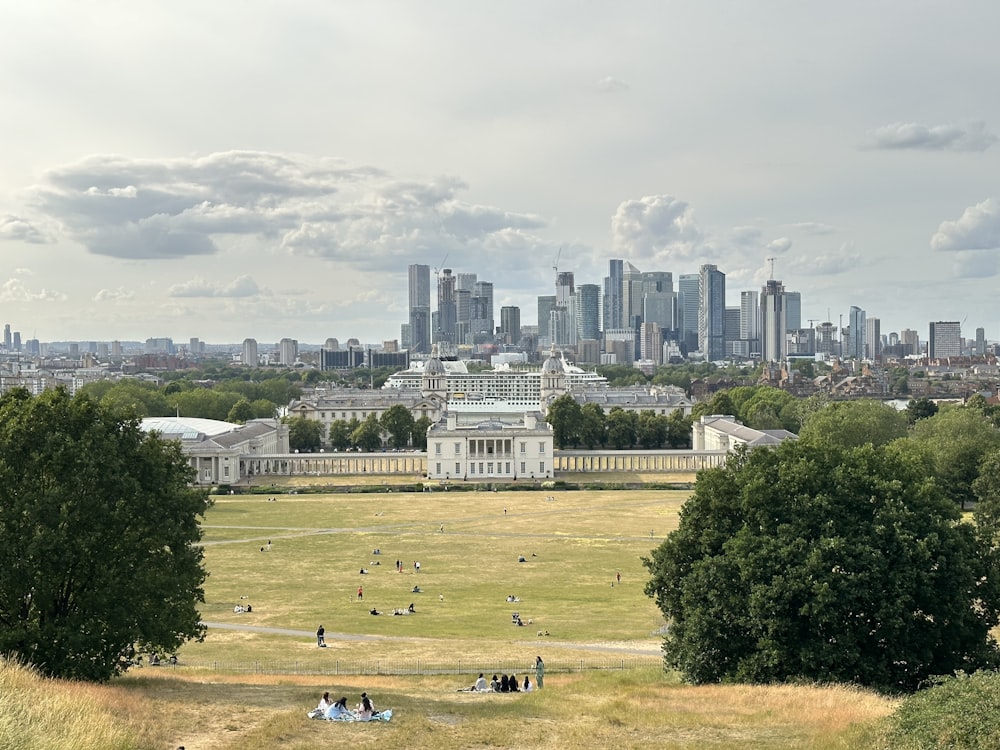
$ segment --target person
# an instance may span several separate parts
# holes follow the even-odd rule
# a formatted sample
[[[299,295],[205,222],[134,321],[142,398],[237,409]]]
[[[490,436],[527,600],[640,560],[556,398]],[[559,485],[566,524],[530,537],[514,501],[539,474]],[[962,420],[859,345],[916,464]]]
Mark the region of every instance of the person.
[[[357,597],[359,601],[364,599],[363,598],[363,588],[364,587],[360,586],[358,588]]]
[[[325,647],[325,629],[321,623],[318,628],[316,633],[317,639],[317,647]]]
[[[491,679],[490,688],[492,692],[501,692],[501,683],[496,674],[494,674]]]
[[[370,615],[374,616],[382,614],[374,607],[370,610]]]
[[[477,680],[472,688],[473,691],[480,692],[487,692],[487,684],[484,675],[484,673],[480,673]]]
[[[317,709],[325,713],[330,707],[331,705],[330,695],[328,691],[323,693],[323,694],[318,704]]]
[[[235,613],[243,613],[243,609],[242,605],[235,605],[233,611]]]
[[[246,613],[252,613],[252,605],[248,604],[247,603],[245,610]]]
[[[500,692],[510,692],[509,677],[505,674],[501,676],[500,683]]]
[[[619,583],[620,583],[621,578],[621,574],[619,570],[616,574],[616,578]]]
[[[359,718],[364,720],[371,719],[375,712],[374,705],[370,698],[368,696],[366,692],[361,693],[361,701],[359,705]]]
[[[415,564],[415,572],[419,573],[421,566],[419,561],[416,561]]]
[[[540,656],[536,656],[535,670],[536,676],[536,685],[538,689],[543,689],[543,680],[545,668],[543,660]]]
[[[329,707],[326,712],[326,718],[331,720],[336,719],[341,716],[350,714],[350,711],[347,707],[347,701],[346,697],[342,697]]]
[[[519,684],[515,674],[511,674],[509,679],[510,691],[513,692],[519,692]]]
[[[533,688],[531,683],[527,674],[526,673],[524,680],[522,691],[525,692],[531,692]]]
[[[412,589],[411,593],[421,593],[421,591],[420,587],[415,585]]]
[[[408,609],[409,613],[415,613],[415,610],[414,603],[410,602]]]

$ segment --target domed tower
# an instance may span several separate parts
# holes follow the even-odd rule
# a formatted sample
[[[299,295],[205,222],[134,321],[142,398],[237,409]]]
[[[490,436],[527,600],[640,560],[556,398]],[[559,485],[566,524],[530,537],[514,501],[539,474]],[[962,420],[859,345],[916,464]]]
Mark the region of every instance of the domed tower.
[[[560,396],[568,392],[567,379],[561,356],[553,347],[550,355],[543,364],[541,374],[540,401],[539,409],[544,413],[552,402]]]
[[[426,363],[423,370],[421,392],[424,397],[437,397],[443,402],[447,401],[447,374],[444,366],[438,356],[438,351],[436,343],[433,347],[431,357]]]

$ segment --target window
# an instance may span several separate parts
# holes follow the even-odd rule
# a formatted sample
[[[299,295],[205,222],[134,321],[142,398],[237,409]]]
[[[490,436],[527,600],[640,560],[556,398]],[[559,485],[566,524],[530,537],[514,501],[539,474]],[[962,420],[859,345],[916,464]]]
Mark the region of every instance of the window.
[[[506,462],[505,465],[505,474],[509,475],[510,473],[511,475],[511,466],[510,462]]]
[[[525,455],[526,451],[526,443],[527,442],[524,441],[520,442],[520,453]]]
[[[482,474],[484,473],[484,465],[481,461],[479,464],[479,473]]]
[[[230,470],[228,466],[223,467],[223,474],[224,478],[228,479],[229,477]]]
[[[435,455],[441,455],[442,451],[442,445],[440,442],[436,443],[435,444]]]
[[[470,463],[469,466],[469,474],[473,474],[472,475],[476,474],[476,467],[475,463]]]
[[[526,471],[526,463],[522,461],[520,464],[520,473],[523,475]]]
[[[539,472],[543,474],[545,473],[545,463],[543,460],[539,465]]]
[[[436,463],[436,474],[439,475],[441,474],[441,463]]]
[[[456,475],[461,474],[461,464],[457,462],[455,464],[455,471]]]
[[[456,442],[454,445],[455,455],[461,455],[461,442]]]
[[[494,471],[494,466],[493,462],[489,462],[487,465],[487,472],[489,475],[493,475]]]
[[[545,452],[545,442],[540,442],[539,445],[539,454],[544,456]]]

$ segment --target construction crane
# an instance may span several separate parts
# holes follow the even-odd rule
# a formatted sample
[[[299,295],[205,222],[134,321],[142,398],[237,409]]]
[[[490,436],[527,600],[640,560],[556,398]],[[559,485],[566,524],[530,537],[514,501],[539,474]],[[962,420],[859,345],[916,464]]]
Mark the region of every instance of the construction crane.
[[[769,279],[774,280],[774,264],[775,258],[771,257],[766,259],[770,265],[770,274]]]
[[[444,257],[437,267],[435,269],[435,275],[440,283],[440,278],[441,272],[450,254],[450,250]]]
[[[558,280],[558,263],[561,256],[562,247],[560,247],[554,260],[552,268],[555,272],[557,278]]]

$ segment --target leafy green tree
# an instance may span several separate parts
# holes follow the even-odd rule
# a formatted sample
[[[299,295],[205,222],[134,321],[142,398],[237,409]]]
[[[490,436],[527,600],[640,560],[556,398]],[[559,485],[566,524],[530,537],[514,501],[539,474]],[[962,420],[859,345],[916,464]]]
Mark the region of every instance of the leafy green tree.
[[[351,444],[350,435],[351,431],[346,420],[337,420],[330,423],[328,434],[328,444],[334,449],[340,451],[346,450]]]
[[[289,427],[289,447],[292,451],[303,452],[313,452],[318,451],[322,443],[323,423],[317,420],[313,420],[303,416],[297,416],[287,420]]]
[[[692,443],[692,418],[684,414],[682,409],[676,409],[667,415],[667,436],[666,440],[668,448],[673,449],[679,449],[690,448]]]
[[[231,409],[241,398],[239,394],[229,391],[218,391],[208,388],[197,388],[173,394],[170,398],[172,408],[169,413],[179,412],[183,416],[195,417],[225,421]]]
[[[569,394],[564,394],[553,401],[546,413],[546,420],[552,426],[554,446],[558,448],[566,448],[580,444],[579,436],[582,420],[582,409],[578,402]]]
[[[251,402],[254,418],[263,419],[274,419],[277,412],[277,405],[266,399],[256,399]]]
[[[581,417],[579,431],[579,441],[588,451],[604,444],[606,435],[606,417],[603,409],[598,403],[588,402],[581,407]]]
[[[695,683],[734,681],[762,683],[796,680],[854,683],[888,691],[913,690],[930,676],[997,664],[998,650],[990,632],[1000,618],[1000,562],[990,540],[962,520],[958,508],[943,496],[921,461],[911,454],[869,444],[853,448],[790,440],[774,450],[741,451],[731,455],[724,467],[702,471],[692,496],[682,509],[679,525],[644,563],[652,574],[645,588],[671,624],[664,641],[665,664]]]
[[[743,423],[755,429],[788,429],[779,416],[785,407],[794,402],[795,398],[787,392],[780,389],[768,386],[757,386],[750,397],[739,406],[739,417]]]
[[[117,409],[123,413],[133,413],[141,417],[166,416],[174,413],[165,396],[155,385],[131,378],[127,378],[115,383],[108,381],[101,381],[84,386],[81,392],[111,408]]]
[[[976,498],[974,516],[978,527],[982,528],[986,534],[992,533],[995,540],[1000,536],[1000,450],[993,450],[985,455],[981,460],[977,477],[972,483],[972,490]]]
[[[908,403],[906,411],[907,420],[910,425],[914,424],[918,421],[932,416],[938,412],[938,407],[936,403],[925,397],[918,399],[911,399]]]
[[[236,423],[244,424],[255,417],[253,406],[246,398],[242,398],[234,404],[227,416],[226,421]]]
[[[799,434],[800,440],[817,445],[846,448],[870,444],[880,446],[906,435],[907,427],[906,417],[892,407],[877,401],[863,399],[854,401],[829,403],[826,407],[808,416]]]
[[[426,450],[427,444],[427,431],[433,423],[429,417],[424,416],[417,419],[414,423],[412,434],[412,443],[415,449],[420,450]]]
[[[976,499],[971,485],[979,475],[980,463],[987,454],[1000,447],[1000,433],[979,410],[965,407],[952,407],[917,422],[911,429],[910,442],[919,447],[930,462],[936,478],[950,498],[962,508]]]
[[[401,404],[395,404],[383,413],[380,421],[382,429],[389,433],[392,446],[396,448],[405,448],[411,440],[414,423],[414,419],[409,409]]]
[[[702,416],[717,415],[729,415],[736,416],[738,412],[728,391],[724,390],[713,394],[711,399],[704,401],[695,404],[692,410],[692,416],[695,420],[699,420]]]
[[[625,410],[616,406],[609,411],[606,422],[607,426],[607,444],[615,450],[625,450],[634,447],[637,441],[638,433],[638,415],[634,412]]]
[[[382,431],[379,421],[374,412],[371,412],[352,433],[351,438],[352,442],[364,451],[369,452],[377,451],[382,445],[381,435]]]
[[[666,441],[668,426],[666,417],[658,415],[651,411],[644,411],[639,414],[637,422],[637,439],[640,446],[647,449],[657,449],[662,447]]]
[[[0,653],[16,655],[55,677],[103,681],[122,673],[138,651],[173,652],[186,640],[203,636],[197,605],[204,601],[201,535],[198,519],[208,507],[207,493],[187,487],[192,473],[178,443],[143,433],[138,417],[126,415],[82,395],[72,398],[62,388],[33,398],[24,390],[10,391],[0,401]]]

